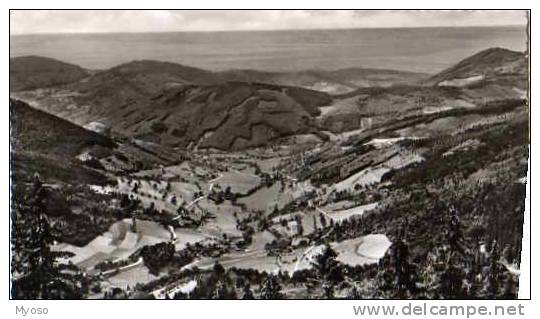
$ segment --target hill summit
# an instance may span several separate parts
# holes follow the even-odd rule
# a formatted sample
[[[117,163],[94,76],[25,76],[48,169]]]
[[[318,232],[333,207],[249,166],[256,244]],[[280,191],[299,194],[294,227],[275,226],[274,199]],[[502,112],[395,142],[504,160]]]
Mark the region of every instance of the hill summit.
[[[10,58],[10,91],[18,91],[29,90],[38,88],[51,87],[73,82],[80,80],[88,76],[89,72],[77,65],[67,63],[53,59],[39,56],[23,56],[21,57]]]

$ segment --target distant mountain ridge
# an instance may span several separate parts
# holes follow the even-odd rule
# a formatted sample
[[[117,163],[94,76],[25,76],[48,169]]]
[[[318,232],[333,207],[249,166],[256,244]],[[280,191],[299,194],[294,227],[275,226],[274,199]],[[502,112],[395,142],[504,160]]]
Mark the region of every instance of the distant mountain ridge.
[[[23,57],[10,58],[10,91],[18,91],[57,86],[78,81],[88,76],[89,72],[79,66],[49,58],[37,56],[21,56]]]
[[[455,65],[436,74],[425,81],[426,84],[436,85],[445,81],[449,81],[457,79],[464,79],[476,77],[478,79],[490,80],[499,77],[519,77],[522,79],[527,76],[527,58],[524,53],[501,48],[491,48],[482,51],[461,61]]]
[[[130,82],[136,89],[147,90],[160,89],[164,86],[171,85],[193,84],[206,85],[224,83],[229,81],[255,83],[263,83],[287,86],[297,86],[325,92],[343,94],[363,87],[384,87],[392,85],[408,85],[418,83],[434,85],[448,80],[466,78],[482,75],[490,76],[513,73],[522,74],[526,72],[525,66],[526,58],[524,53],[501,48],[489,48],[465,59],[453,66],[431,76],[420,73],[382,69],[362,68],[350,68],[334,70],[311,70],[284,72],[275,72],[246,69],[239,69],[215,72],[170,62],[150,60],[136,60],[104,70],[90,72],[78,66],[49,58],[37,56],[29,56],[10,58],[10,92],[64,85],[81,81],[80,86],[89,88],[93,85],[121,80]]]
[[[330,103],[331,99],[327,94],[302,88],[239,82],[228,82],[210,85],[176,84],[158,91],[138,89],[130,82],[115,86],[114,90],[109,86],[110,82],[103,82],[107,89],[116,94],[104,94],[103,86],[96,86],[72,98],[77,105],[93,105],[85,112],[77,112],[73,119],[81,124],[93,121],[102,121],[111,127],[114,132],[161,144],[186,147],[190,146],[211,147],[221,149],[236,149],[264,145],[274,139],[287,135],[317,131],[313,126],[312,119],[320,113],[318,107]]]
[[[213,72],[172,63],[143,60],[130,62],[107,70],[96,72],[76,81],[58,86],[51,92],[32,91],[12,94],[30,102],[37,107],[83,126],[91,123],[108,126],[115,134],[169,146],[187,148],[196,147],[228,150],[267,145],[283,137],[301,134],[311,134],[323,139],[329,138],[324,131],[341,132],[391,122],[397,117],[414,116],[419,117],[455,108],[469,108],[500,100],[523,100],[527,84],[527,59],[523,53],[497,48],[492,48],[480,52],[431,77],[388,70],[360,69],[346,69],[334,71],[312,71],[281,73],[247,70]],[[335,86],[333,94],[326,92],[329,86]],[[401,82],[407,74],[410,80]],[[343,90],[347,93],[335,94]]]
[[[396,84],[412,83],[427,78],[427,74],[395,70],[364,68],[350,68],[334,70],[311,70],[284,72],[276,72],[241,69],[214,72],[198,68],[175,63],[150,60],[137,60],[129,62],[104,70],[96,70],[91,72],[75,65],[44,57],[34,56],[10,58],[10,64],[13,70],[10,74],[13,79],[13,83],[10,87],[11,92],[62,85],[77,82],[81,80],[89,86],[96,82],[111,81],[116,77],[126,80],[144,80],[144,85],[151,87],[157,84],[161,85],[188,84],[217,84],[231,81],[240,82],[251,82],[290,86],[297,86],[329,93],[341,93],[348,92],[360,87],[377,86],[388,86]],[[48,78],[55,76],[54,71],[58,72],[55,79]]]
[[[347,69],[329,70],[310,70],[291,72],[270,72],[251,70],[233,70],[225,71],[218,73],[226,79],[245,82],[259,82],[279,85],[296,86],[322,91],[332,94],[345,93],[361,87],[382,86],[387,86],[399,84],[414,83],[426,78],[428,75],[421,73],[380,69],[358,68],[345,68]]]

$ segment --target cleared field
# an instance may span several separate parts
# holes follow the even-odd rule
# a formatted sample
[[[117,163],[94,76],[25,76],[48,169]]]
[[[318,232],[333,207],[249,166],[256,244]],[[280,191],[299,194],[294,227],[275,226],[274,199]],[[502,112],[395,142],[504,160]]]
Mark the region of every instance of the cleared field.
[[[304,250],[297,250],[296,253],[297,258],[292,271],[293,272],[304,269],[309,269],[312,267],[312,263],[315,259],[315,257],[323,252],[324,245],[320,245],[316,246],[312,246]]]
[[[139,265],[139,266],[132,268],[109,277],[104,282],[104,288],[111,287],[118,287],[123,289],[127,289],[128,287],[133,288],[138,284],[144,284],[158,279],[165,274],[161,274],[157,277],[149,272],[148,268],[143,265]]]
[[[329,203],[322,207],[325,211],[344,210],[352,208],[356,206],[355,202],[348,200],[344,200],[342,201]]]
[[[105,261],[116,261],[126,258],[145,245],[151,245],[170,240],[170,233],[163,226],[151,221],[137,220],[136,232],[133,232],[132,223],[131,219],[125,219],[112,225],[107,232],[97,237],[87,245],[83,247],[79,247],[63,243],[54,246],[52,249],[71,252],[76,255],[72,257],[69,260],[80,267],[88,270],[92,269],[99,263]],[[175,243],[176,249],[181,249],[185,247],[187,243],[194,243],[206,240],[212,237],[201,232],[197,232],[190,229],[175,229],[177,240]]]
[[[381,166],[375,168],[370,167],[363,170],[342,181],[335,184],[334,187],[337,191],[340,191],[348,189],[353,189],[357,185],[364,186],[379,183],[381,179],[384,174],[390,171],[390,168]]]
[[[177,205],[171,204],[171,198],[174,194],[168,194],[164,197],[166,192],[165,190],[167,183],[163,181],[141,180],[133,179],[130,184],[127,179],[123,179],[117,178],[117,187],[115,191],[132,196],[139,199],[143,207],[148,207],[153,203],[155,207],[158,211],[165,210],[163,211],[174,212],[177,210]],[[187,201],[191,200],[191,198],[181,198],[178,198],[178,202]],[[138,185],[136,192],[134,191],[135,183]],[[185,190],[186,196],[189,196],[189,190]],[[180,188],[182,187],[178,186],[176,187]]]
[[[376,166],[369,167],[351,176],[344,180],[333,185],[334,189],[338,191],[349,189],[353,189],[355,185],[364,186],[379,183],[384,175],[394,169],[399,169],[414,163],[422,162],[425,159],[420,155],[416,153],[407,152],[403,152]]]
[[[332,105],[327,106],[319,107],[321,113],[319,117],[323,117],[340,114],[346,114],[358,112],[359,108],[357,102],[359,97],[352,97],[350,98],[346,98],[335,101]]]
[[[230,186],[232,192],[237,193],[245,194],[250,190],[256,187],[260,184],[261,180],[259,176],[253,174],[236,171],[229,171],[221,174],[221,177],[213,182],[215,185],[219,185],[223,190]]]
[[[414,137],[395,137],[393,138],[375,138],[364,144],[365,145],[372,145],[376,148],[380,149],[381,148],[389,147],[396,144],[398,142],[409,139],[414,140],[418,138]]]
[[[380,234],[372,234],[357,238],[343,241],[332,245],[333,248],[338,254],[337,260],[346,264],[354,266],[379,262],[377,261],[383,257],[388,249],[392,245],[386,235]]]
[[[282,234],[290,235],[296,233],[292,228],[292,222],[288,223],[289,230],[287,227],[283,227],[280,223],[281,220],[293,220],[295,216],[299,216],[303,229],[304,235],[314,232],[316,229],[320,229],[322,226],[321,220],[321,216],[329,217],[325,212],[321,212],[316,209],[311,209],[313,210],[300,211],[293,213],[278,216],[272,219],[272,222],[276,224],[273,227],[273,229]]]
[[[478,76],[474,76],[465,78],[459,78],[448,80],[443,81],[439,83],[438,82],[438,86],[445,86],[464,87],[481,81],[485,78],[484,77],[483,75],[476,75]]]
[[[285,143],[290,143],[294,145],[303,144],[316,144],[321,142],[322,140],[317,135],[313,134],[299,134],[283,139],[287,142]]]
[[[265,248],[265,245],[273,241],[276,237],[271,233],[265,230],[266,231],[255,233],[252,237],[252,242],[250,246],[245,250],[247,251],[262,250]]]
[[[337,222],[339,222],[347,219],[353,216],[363,215],[366,211],[369,211],[375,209],[378,205],[378,203],[372,203],[364,205],[344,210],[340,210],[329,212],[326,214],[332,219]]]
[[[243,258],[240,254],[236,259],[234,255],[229,256],[233,259],[229,259],[220,260],[221,264],[228,268],[235,267],[241,269],[256,269],[260,271],[265,271],[269,273],[277,273],[281,269],[277,261],[277,257],[271,256],[267,256],[265,253],[260,255],[252,256],[248,258]]]
[[[476,139],[469,139],[453,147],[444,153],[443,152],[443,157],[447,156],[452,155],[458,152],[462,152],[479,147],[482,143],[480,140]]]
[[[437,119],[427,123],[424,123],[409,127],[396,131],[401,136],[436,136],[444,134],[451,134],[455,135],[463,133],[471,129],[494,124],[508,122],[518,117],[521,111],[525,110],[524,108],[495,115],[477,114],[470,114],[463,116],[450,116]]]
[[[181,202],[187,203],[195,198],[195,193],[196,193],[202,190],[196,185],[191,183],[177,182],[170,182],[171,188],[169,198],[173,195],[177,195],[178,204],[183,203]]]
[[[453,107],[449,106],[443,106],[439,107],[435,106],[427,106],[429,107],[424,107],[422,111],[423,111],[424,114],[433,114],[447,111],[453,109]]]
[[[238,202],[247,205],[248,210],[252,210],[263,211],[269,213],[273,210],[276,205],[279,208],[283,208],[291,199],[290,195],[281,192],[281,182],[277,182],[269,188],[267,187],[263,187],[256,192],[249,196],[239,199]]]
[[[198,204],[201,208],[209,211],[215,218],[209,220],[197,230],[218,237],[226,234],[233,237],[242,235],[240,231],[236,227],[237,224],[234,215],[235,211],[238,216],[243,215],[239,207],[231,205],[227,202],[216,206],[212,201],[206,200],[201,200]]]
[[[281,162],[282,158],[280,157],[275,157],[266,159],[259,160],[258,159],[257,164],[262,172],[271,173],[273,168],[278,166]]]
[[[267,256],[263,250],[247,251],[247,252],[227,254],[217,259],[218,262],[226,268],[234,267],[242,269],[255,269],[272,273],[282,272],[286,271],[291,275],[298,270],[307,269],[311,268],[316,256],[322,252],[324,245],[318,245],[305,248],[296,249],[289,253],[282,254],[279,256]],[[372,234],[357,238],[343,241],[338,243],[334,242],[329,245],[338,253],[337,260],[346,264],[353,266],[376,263],[384,256],[391,244],[387,237],[382,234]],[[196,263],[196,266],[200,268],[210,268],[216,260],[207,258]]]

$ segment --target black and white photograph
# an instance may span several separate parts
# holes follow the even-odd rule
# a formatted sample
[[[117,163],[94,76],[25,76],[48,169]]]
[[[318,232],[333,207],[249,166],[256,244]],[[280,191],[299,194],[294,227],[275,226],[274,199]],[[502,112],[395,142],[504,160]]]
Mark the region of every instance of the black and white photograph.
[[[475,300],[513,300],[522,297],[522,253],[531,243],[523,240],[529,206],[531,10],[516,10],[164,10],[79,10],[9,9],[9,300],[137,299],[210,299]]]

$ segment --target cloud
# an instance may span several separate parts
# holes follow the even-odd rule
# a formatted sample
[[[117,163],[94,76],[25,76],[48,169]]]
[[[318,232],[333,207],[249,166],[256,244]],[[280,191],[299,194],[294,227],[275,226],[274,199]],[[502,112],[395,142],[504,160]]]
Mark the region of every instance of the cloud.
[[[403,27],[462,26],[517,25],[526,24],[525,12],[516,10],[486,11],[421,11],[387,10],[239,10],[46,10],[11,10],[10,15],[10,34],[45,33],[129,32],[201,31],[238,30],[312,29]]]

